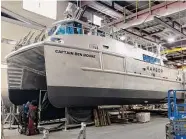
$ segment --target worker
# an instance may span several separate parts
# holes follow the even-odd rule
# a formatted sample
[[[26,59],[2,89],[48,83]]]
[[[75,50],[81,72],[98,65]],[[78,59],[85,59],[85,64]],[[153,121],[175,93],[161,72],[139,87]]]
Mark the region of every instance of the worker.
[[[30,102],[29,101],[25,104],[23,104],[23,108],[22,117],[22,121],[25,128],[24,127],[25,130],[22,132],[26,132],[27,122],[28,124],[28,114]]]
[[[23,104],[23,110],[25,115],[28,116],[28,114],[30,102],[29,101],[25,104]]]
[[[37,134],[38,130],[37,128],[38,124],[38,111],[37,102],[38,101],[34,100],[30,103],[29,108],[28,117],[29,117],[28,121],[28,125],[29,135],[32,135]]]

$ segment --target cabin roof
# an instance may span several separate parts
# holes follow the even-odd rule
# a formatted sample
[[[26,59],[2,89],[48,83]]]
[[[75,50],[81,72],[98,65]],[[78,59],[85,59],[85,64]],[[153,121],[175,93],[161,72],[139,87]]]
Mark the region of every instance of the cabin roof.
[[[91,25],[86,23],[79,20],[72,18],[74,19],[68,19],[60,20],[56,22],[53,23],[52,26],[60,24],[63,24],[71,22],[77,22],[81,24],[85,27],[90,28],[94,26]]]

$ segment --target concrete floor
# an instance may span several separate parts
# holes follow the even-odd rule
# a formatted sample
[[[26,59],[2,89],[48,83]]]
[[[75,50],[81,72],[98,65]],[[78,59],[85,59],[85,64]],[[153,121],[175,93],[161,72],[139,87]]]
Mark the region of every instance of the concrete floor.
[[[150,122],[149,123],[145,123],[121,124],[114,124],[110,126],[101,127],[97,127],[91,126],[93,127],[87,127],[87,139],[165,139],[165,125],[168,121],[168,119],[167,118],[157,117],[152,117]],[[70,129],[72,130],[65,131],[61,131],[50,133],[50,135],[49,139],[77,139],[78,133],[79,133],[79,129]],[[18,130],[4,130],[5,138],[6,139],[42,139],[42,134],[28,137],[24,135],[20,135],[17,131]]]

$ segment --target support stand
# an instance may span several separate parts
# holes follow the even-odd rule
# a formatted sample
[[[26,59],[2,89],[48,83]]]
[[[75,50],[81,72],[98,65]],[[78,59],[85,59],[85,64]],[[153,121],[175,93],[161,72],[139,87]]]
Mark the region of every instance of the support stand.
[[[68,111],[67,109],[69,108],[65,107],[65,127],[64,131],[67,131],[67,125],[69,124],[69,120]]]
[[[82,136],[84,138],[82,139],[86,139],[86,124],[82,122],[81,124],[81,128],[77,139],[81,139]]]
[[[126,106],[125,108],[123,104],[121,107],[122,116],[121,114],[121,119],[126,123],[128,123],[128,114],[126,112]]]
[[[4,134],[4,129],[3,122],[1,122],[1,139],[5,139]]]
[[[46,122],[44,123],[42,123],[41,118],[41,114],[42,104],[43,98],[45,94],[42,93],[47,93],[47,90],[40,90],[39,96],[38,109],[38,118],[39,116],[38,124],[38,128],[42,128],[42,125],[47,124]],[[65,118],[59,119],[59,123],[61,120],[61,122],[65,122],[65,124],[63,123],[56,127],[48,129],[50,132],[60,130],[62,130],[62,126],[64,125],[64,131],[68,131],[67,130],[68,121],[66,117],[68,116],[67,113],[67,108],[65,108]],[[50,124],[53,124],[51,122],[50,120]]]
[[[67,131],[67,119],[65,117],[65,124],[64,131]]]
[[[1,116],[1,139],[5,139],[4,134],[4,122],[3,124],[4,116],[4,105],[2,100],[1,102],[1,113],[2,111]]]
[[[49,131],[45,129],[43,131],[43,135],[42,139],[49,139]]]
[[[38,126],[40,126],[41,116],[41,104],[42,102],[41,97],[43,90],[40,90],[39,97],[38,110],[38,118],[39,122],[38,120]]]
[[[3,122],[3,125],[7,123],[9,123],[9,125],[8,129],[11,129],[9,130],[14,129],[16,129],[12,127],[13,122],[16,121],[18,124],[18,120],[16,116],[15,115],[14,109],[13,111],[11,106],[10,108],[10,114],[9,112]]]

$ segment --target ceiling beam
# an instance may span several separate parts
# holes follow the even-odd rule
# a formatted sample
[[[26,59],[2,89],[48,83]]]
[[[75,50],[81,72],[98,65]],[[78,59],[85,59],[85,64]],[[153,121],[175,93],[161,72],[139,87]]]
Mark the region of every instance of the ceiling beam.
[[[161,32],[163,31],[161,30],[160,30],[153,32],[148,32],[142,29],[137,27],[132,27],[135,29],[139,31],[142,31],[140,32],[144,35],[142,36],[152,36],[153,34],[156,38],[157,40],[157,36],[154,35]],[[159,38],[159,37],[158,36],[158,38]]]
[[[119,11],[122,15],[124,11],[124,7],[120,6],[120,5],[113,1],[97,1],[103,4],[104,5],[106,5],[112,9],[116,11]],[[125,7],[125,11],[127,15],[132,14],[133,14],[133,12],[129,10],[126,8]]]
[[[180,28],[180,24],[178,22],[174,21],[170,17],[166,17],[167,21],[164,22],[171,22],[172,24],[177,25],[178,28]],[[160,26],[160,24],[159,23],[153,24],[153,25],[148,25],[148,26],[143,27],[141,29],[148,29],[154,27]],[[186,27],[186,24],[185,25],[182,25],[182,28],[185,28]],[[186,18],[183,16],[181,18],[179,17],[179,19]],[[175,18],[174,20],[176,20]],[[173,23],[173,22],[175,22]],[[175,23],[175,24],[174,23]]]
[[[29,19],[26,18],[18,14],[7,9],[3,7],[1,7],[1,11],[9,15],[18,19],[26,24],[29,24],[36,27],[41,29],[46,28],[46,26],[38,23]]]
[[[178,52],[179,52],[183,53],[181,52],[186,51],[186,46],[182,46],[184,47],[179,47],[171,49],[169,49],[161,51],[161,54],[170,54]]]
[[[161,25],[158,23],[156,24],[150,25],[140,28],[143,29],[147,29]]]
[[[180,31],[184,32],[182,31],[186,32],[186,29],[181,25],[179,25],[181,24],[176,21],[172,20],[172,18],[171,17],[167,17],[165,18],[169,21],[167,22],[170,22],[175,29],[177,27]],[[179,19],[178,18],[178,20],[179,20]]]
[[[122,18],[118,20],[112,22],[104,26],[105,27],[111,26],[113,25],[115,26],[114,31],[114,32],[118,31],[122,28],[125,29],[136,26],[145,22],[148,22],[153,20],[154,15],[168,16],[168,15],[183,11],[184,10],[186,10],[186,1],[185,3],[182,1],[168,1],[151,7],[151,15],[149,9],[150,8],[138,12],[138,16],[136,18],[136,13],[133,14],[125,17],[126,20],[130,20],[125,23],[123,22],[124,20],[124,18]]]
[[[158,31],[150,32],[150,35],[155,35],[163,32],[163,30],[159,29]]]
[[[119,5],[114,2],[114,8],[122,12],[123,14],[124,10],[124,7],[123,7]],[[132,14],[133,14],[133,12],[129,10],[126,8],[125,7],[126,14],[129,14],[127,15]]]
[[[185,37],[186,37],[186,34],[185,34],[172,26],[168,24],[161,19],[155,16],[154,15],[154,20],[166,27],[179,34]]]
[[[155,40],[158,40],[159,42],[163,42],[165,41],[161,40],[161,38],[153,34],[156,34],[158,32],[159,34],[160,31],[158,31],[154,32],[150,33],[137,27],[132,28],[134,29],[140,33],[141,33],[141,37],[145,38],[143,37],[149,37]],[[161,31],[161,32],[162,32],[163,31]],[[156,43],[157,43],[157,42],[156,41]]]
[[[32,24],[27,24],[27,23],[16,20],[10,19],[11,18],[1,17],[1,20],[7,22],[21,26],[26,27],[33,29],[39,30],[43,30],[43,28]]]
[[[123,31],[135,36],[143,39],[149,42],[153,43],[157,45],[157,42],[151,40],[143,37],[139,35],[129,31],[125,29],[122,29]]]
[[[100,12],[111,17],[115,19],[118,19],[123,18],[123,14],[120,13],[116,11],[111,8],[110,8],[107,6],[95,1],[82,1],[82,5],[84,6],[87,5],[87,6]]]
[[[186,60],[186,55],[182,56],[176,57],[167,57],[167,59],[171,61],[180,60]]]

